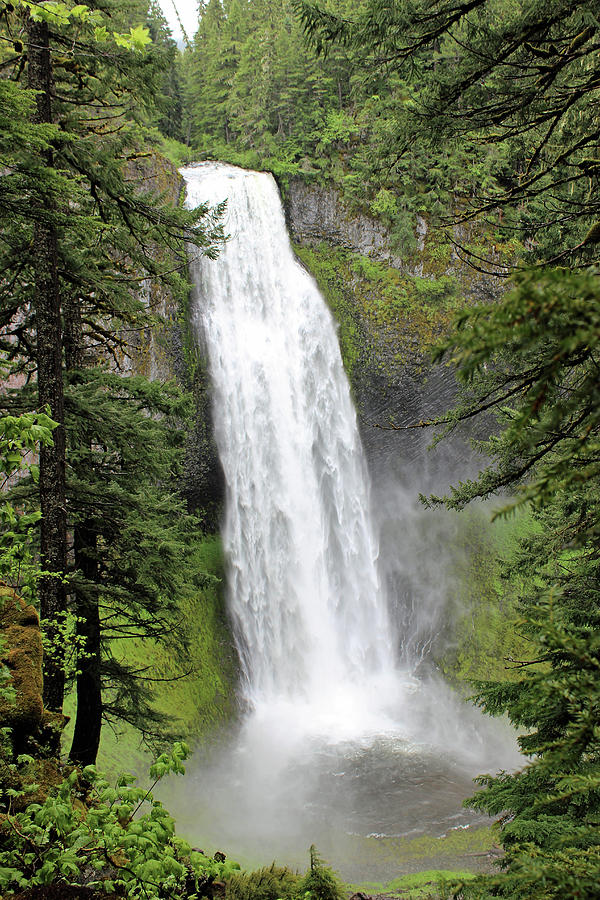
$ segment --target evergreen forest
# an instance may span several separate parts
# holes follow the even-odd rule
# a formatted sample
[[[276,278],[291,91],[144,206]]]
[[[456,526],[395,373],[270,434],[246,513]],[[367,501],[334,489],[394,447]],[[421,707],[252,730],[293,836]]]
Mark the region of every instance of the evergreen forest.
[[[367,253],[322,229],[307,242],[293,235],[295,252],[317,281],[338,320],[343,361],[359,404],[365,383],[424,377],[437,366],[453,386],[452,401],[401,421],[391,413],[375,424],[400,442],[409,431],[439,445],[465,433],[483,462],[478,476],[466,471],[447,491],[420,497],[424,509],[448,509],[471,529],[473,511],[494,509],[490,533],[516,522],[509,558],[499,559],[495,544],[472,559],[461,601],[469,613],[455,625],[453,654],[440,647],[436,663],[464,696],[491,716],[507,718],[517,729],[522,768],[483,775],[467,805],[493,818],[499,859],[486,870],[399,888],[391,896],[559,900],[600,898],[600,342],[600,130],[600,3],[580,0],[199,0],[197,31],[177,46],[157,1],[0,0],[0,465],[0,896],[17,900],[114,897],[341,900],[350,894],[312,846],[304,876],[278,863],[249,874],[222,853],[206,854],[185,842],[155,789],[164,777],[183,774],[189,748],[235,717],[238,664],[224,606],[224,563],[218,534],[224,490],[213,440],[207,369],[192,335],[187,254],[217,259],[225,241],[224,204],[186,209],[178,166],[213,159],[274,175],[288,213],[299,196],[333,197],[344,222],[367,223],[386,245],[386,255]],[[134,778],[147,753],[151,754],[150,780]]]

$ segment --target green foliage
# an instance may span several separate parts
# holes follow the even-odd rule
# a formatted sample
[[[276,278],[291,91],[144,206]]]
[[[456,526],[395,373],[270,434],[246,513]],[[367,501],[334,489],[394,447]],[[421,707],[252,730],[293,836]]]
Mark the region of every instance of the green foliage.
[[[220,539],[215,536],[204,536],[199,544],[192,542],[186,564],[191,570],[201,573],[200,586],[193,592],[178,599],[178,629],[188,637],[185,654],[175,652],[168,642],[146,638],[115,640],[111,643],[111,653],[117,660],[126,659],[131,667],[140,671],[142,684],[152,689],[153,707],[159,715],[167,717],[170,730],[183,735],[193,735],[195,742],[208,741],[220,724],[234,714],[237,660],[225,614],[222,592],[223,563]],[[126,722],[120,721],[102,731],[98,760],[99,765],[112,776],[124,767],[138,772],[145,767],[149,752],[140,749],[140,732]],[[71,713],[72,699],[67,696],[66,713]],[[64,735],[67,742],[72,735],[69,724]],[[150,659],[152,663],[151,669],[145,669]]]
[[[156,170],[160,165],[145,145],[155,143],[167,56],[174,65],[175,44],[167,42],[159,20],[151,19],[154,41],[143,52],[132,54],[123,48],[103,53],[88,32],[70,31],[74,25],[57,25],[53,34],[53,124],[26,121],[34,109],[34,95],[15,83],[27,57],[17,51],[4,60],[0,82],[5,120],[0,147],[3,174],[0,183],[6,239],[1,254],[2,269],[12,274],[0,291],[2,346],[11,357],[30,361],[35,351],[35,338],[29,313],[36,276],[32,232],[36,222],[34,208],[44,208],[44,226],[56,229],[61,303],[66,311],[71,301],[78,314],[78,324],[90,348],[122,346],[122,326],[137,328],[153,323],[137,288],[148,277],[180,288],[179,267],[186,264],[182,236],[213,254],[222,234],[205,206],[192,214],[178,205],[177,191],[167,191]],[[120,24],[135,32],[129,17],[144,14],[142,2],[126,6],[111,2],[109,14],[94,10],[114,27]],[[0,23],[1,36],[6,40],[22,26],[17,11],[6,11]]]
[[[598,346],[598,272],[588,264],[598,262],[596,128],[597,80],[592,76],[597,34],[597,14],[584,2],[554,4],[493,2],[387,3],[368,0],[350,18],[307,0],[295,3],[312,40],[321,49],[340,44],[363,53],[378,73],[387,71],[398,85],[405,79],[405,98],[394,96],[388,106],[387,131],[398,147],[397,174],[411,165],[416,151],[426,153],[434,183],[461,144],[471,153],[480,144],[479,181],[464,210],[454,210],[454,220],[492,219],[498,235],[519,239],[513,247],[532,268],[518,272],[502,302],[465,311],[436,357],[455,363],[464,388],[458,408],[441,420],[449,430],[493,410],[498,419],[479,446],[492,460],[478,479],[460,483],[442,503],[459,510],[471,500],[508,490],[517,496],[504,505],[504,514],[518,506],[531,506],[541,529],[525,536],[508,573],[514,590],[523,650],[512,662],[514,680],[479,683],[477,701],[492,715],[506,714],[524,732],[519,743],[528,760],[520,771],[481,777],[482,787],[471,804],[493,815],[501,814],[502,872],[457,889],[457,895],[553,898],[598,897],[599,868],[600,762],[597,722],[600,686],[598,648],[599,399],[596,355]],[[474,264],[498,271],[490,253],[477,256]],[[379,207],[388,215],[392,205],[386,195],[379,195]]]
[[[0,508],[0,577],[3,582],[18,590],[21,596],[30,601],[35,594],[36,583],[42,573],[34,554],[33,529],[39,518],[38,511],[28,513],[16,507],[5,498]],[[0,416],[0,487],[5,493],[10,482],[28,473],[35,479],[37,473],[33,459],[40,446],[52,444],[52,432],[57,424],[44,413],[24,413],[19,416]],[[15,694],[9,670],[4,662],[0,661],[0,700],[5,704],[14,702]],[[3,727],[0,731],[0,766],[4,765],[4,758],[11,759],[12,753],[10,729]],[[0,656],[5,648],[0,635]]]
[[[94,40],[100,44],[112,41],[119,47],[128,50],[142,51],[150,41],[148,29],[141,25],[130,28],[128,33],[112,30],[106,27],[106,20],[101,10],[93,8],[85,4],[67,4],[58,0],[51,0],[43,5],[25,0],[15,0],[10,6],[20,12],[28,14],[35,21],[43,21],[55,27],[74,25],[81,25],[91,30]]]
[[[28,511],[17,508],[6,496],[0,505],[0,579],[15,588],[29,602],[35,595],[36,583],[42,573],[34,557],[34,531],[40,515],[38,510]],[[23,413],[18,416],[7,415],[0,418],[0,471],[1,487],[4,491],[21,476],[29,473],[35,482],[39,470],[33,460],[40,446],[52,444],[52,432],[56,425],[45,413]]]
[[[490,510],[487,506],[483,509],[465,509],[456,525],[452,570],[449,574],[452,587],[443,613],[445,625],[441,630],[443,636],[434,648],[435,661],[445,676],[462,687],[485,678],[502,681],[519,679],[520,673],[512,661],[525,658],[529,651],[529,641],[516,626],[520,620],[519,600],[530,586],[533,575],[517,568],[521,544],[540,532],[540,525],[529,510],[522,510],[520,514],[496,521],[492,527],[489,522]]]
[[[338,875],[329,867],[325,863],[318,853],[315,845],[310,846],[310,868],[302,879],[299,885],[299,895],[307,900],[345,900],[345,888]]]
[[[416,900],[430,898],[437,898],[443,900],[452,896],[452,886],[458,881],[470,881],[475,877],[472,873],[446,870],[429,870],[402,876],[390,882],[386,887],[386,891],[399,896],[408,900]]]
[[[286,867],[278,866],[274,863],[256,871],[235,873],[227,880],[227,897],[231,900],[346,900],[346,890],[339,878],[322,860],[313,845],[310,849],[310,867],[304,877]]]
[[[406,155],[399,152],[404,136],[397,120],[398,109],[410,102],[414,89],[411,78],[400,78],[392,71],[366,71],[360,53],[350,46],[330,46],[326,56],[320,56],[305,43],[293,0],[286,0],[276,6],[263,2],[242,3],[237,0],[212,0],[201,8],[199,26],[193,48],[185,52],[182,66],[190,142],[196,154],[286,175],[299,173],[313,180],[334,182],[348,202],[356,208],[380,218],[392,231],[398,252],[407,257],[415,248],[416,214],[438,215],[449,212],[458,191],[467,194],[491,181],[488,162],[478,158],[473,142],[467,141],[447,146],[445,155],[434,164],[421,144],[414,142]],[[360,0],[324,4],[341,15],[354,15],[366,5]]]
[[[185,238],[212,256],[222,235],[217,213],[202,205],[193,213],[179,206],[177,179],[144,143],[155,143],[158,125],[172,136],[180,132],[164,111],[177,96],[177,85],[164,79],[173,71],[175,47],[154,4],[111,2],[100,10],[45,3],[39,15],[52,18],[52,29],[39,31],[49,40],[48,69],[36,95],[20,87],[41,68],[10,36],[24,29],[29,37],[31,21],[22,19],[23,4],[7,6],[0,20],[0,36],[7,42],[0,81],[6,126],[0,145],[3,240],[0,261],[6,275],[0,287],[0,346],[14,363],[24,388],[4,396],[2,406],[11,412],[30,408],[28,393],[31,384],[51,400],[59,426],[52,454],[42,452],[40,488],[22,480],[13,493],[40,522],[42,555],[55,577],[39,581],[40,610],[56,653],[47,653],[46,700],[58,709],[62,701],[62,656],[66,648],[78,651],[73,671],[81,693],[77,721],[88,715],[83,732],[94,732],[86,761],[94,758],[100,714],[123,716],[153,730],[153,714],[136,689],[135,672],[107,650],[115,631],[137,636],[173,632],[176,598],[187,592],[181,562],[183,543],[198,525],[187,515],[174,487],[184,421],[190,409],[170,388],[107,374],[106,361],[121,369],[130,336],[151,328],[160,320],[153,308],[158,285],[179,295],[185,290]],[[62,642],[59,625],[75,622],[75,641]],[[63,390],[66,395],[67,459],[64,455]],[[50,320],[54,331],[39,340],[40,324]],[[7,522],[5,540],[15,548],[13,523]],[[48,505],[41,520],[34,492]],[[100,697],[101,681],[110,692]],[[66,469],[66,498],[61,475]],[[37,304],[47,302],[42,316]]]
[[[6,812],[1,820],[2,846],[0,853],[0,886],[3,891],[52,883],[78,885],[82,884],[127,897],[161,898],[194,896],[215,879],[225,877],[236,865],[208,859],[176,836],[173,819],[152,793],[157,783],[169,774],[184,774],[183,763],[188,753],[185,744],[175,744],[171,751],[160,756],[149,771],[153,782],[149,789],[137,786],[132,776],[122,774],[113,786],[92,765],[81,771],[75,770],[41,803],[32,803],[19,813]],[[9,789],[2,800],[5,806],[11,802],[13,791]]]
[[[195,590],[179,600],[179,626],[189,637],[185,659],[169,652],[169,647],[153,645],[152,650],[154,677],[164,678],[156,692],[156,707],[164,713],[176,713],[175,727],[183,734],[193,734],[197,741],[208,740],[219,724],[234,714],[237,658],[226,616],[223,588],[224,563],[220,539],[216,536],[202,536],[201,540],[189,541],[187,563],[192,571],[199,573]]]
[[[586,481],[598,478],[598,441],[600,399],[596,374],[595,348],[600,328],[600,296],[596,275],[559,269],[519,273],[513,289],[498,306],[479,306],[459,314],[456,332],[438,348],[437,357],[449,356],[458,367],[458,376],[467,388],[464,405],[448,420],[451,427],[482,409],[498,409],[503,423],[502,433],[489,441],[488,449],[494,463],[477,482],[465,482],[449,501],[449,505],[460,507],[473,496],[486,496],[504,486],[517,485],[518,495],[511,507],[532,502],[540,504],[550,501],[556,492],[573,490]],[[581,533],[597,534],[597,523],[589,519]]]
[[[358,362],[365,351],[366,337],[363,332],[352,298],[351,289],[348,278],[348,263],[346,254],[340,251],[336,251],[325,245],[311,248],[296,246],[295,251],[314,277],[339,325],[339,344],[346,373],[351,380]]]
[[[328,112],[325,124],[320,136],[320,143],[325,149],[338,143],[347,144],[351,139],[357,135],[357,127],[356,123],[349,113],[343,110],[337,110]]]
[[[460,896],[490,896],[560,898],[586,896],[600,878],[597,825],[600,812],[600,750],[596,723],[600,696],[598,625],[598,439],[596,354],[598,339],[598,287],[595,273],[538,269],[515,276],[514,286],[499,305],[467,311],[459,318],[457,331],[441,346],[440,354],[452,357],[465,388],[460,406],[445,420],[450,428],[484,411],[496,410],[499,426],[482,445],[493,461],[476,481],[464,481],[445,502],[456,509],[509,486],[517,497],[504,503],[504,512],[531,503],[539,527],[524,538],[507,574],[517,591],[518,632],[523,642],[520,654],[509,662],[513,681],[480,682],[477,686],[477,702],[492,715],[506,714],[524,733],[518,742],[529,761],[520,771],[479,778],[482,788],[470,802],[478,809],[502,817],[500,839],[506,851],[500,875],[482,879],[460,889]]]
[[[465,304],[460,284],[454,276],[447,275],[424,277],[406,274],[388,263],[322,243],[311,247],[295,246],[295,252],[314,276],[339,324],[339,341],[346,371],[351,379],[359,367],[384,365],[389,373],[395,366],[405,364],[408,358],[415,364],[417,355],[424,356],[441,334],[447,333],[455,311]]]
[[[596,14],[585,1],[554,3],[550,11],[533,0],[520,4],[482,0],[455,3],[443,0],[433,5],[417,2],[386,3],[382,0],[353,3],[350,16],[328,3],[294,0],[312,46],[324,54],[342,46],[357,61],[364,82],[376,86],[369,106],[379,109],[374,129],[382,152],[372,170],[402,180],[410,173],[429,210],[436,211],[436,202],[446,203],[446,209],[437,209],[446,221],[470,219],[481,214],[494,221],[503,234],[530,242],[530,260],[597,261],[596,224],[600,215],[594,185],[597,177],[595,108],[599,87],[590,73],[595,52]],[[466,209],[455,209],[447,188],[466,199]],[[383,79],[394,87],[378,89]],[[484,254],[494,269],[493,254]]]
[[[303,895],[298,893],[301,880],[300,876],[286,867],[277,866],[274,862],[270,865],[249,873],[245,872],[234,873],[227,881],[227,900],[295,900]]]
[[[89,653],[82,630],[90,602],[99,608],[101,658],[97,664],[104,694],[103,715],[106,720],[134,723],[149,740],[159,732],[173,705],[159,713],[150,705],[152,677],[169,679],[168,671],[147,674],[149,649],[162,641],[172,655],[180,656],[190,629],[180,627],[182,618],[191,618],[201,590],[219,580],[203,568],[206,562],[218,574],[219,566],[202,542],[201,522],[188,512],[174,488],[182,460],[184,433],[182,426],[190,414],[190,401],[172,384],[162,385],[139,376],[123,377],[99,368],[72,372],[66,391],[66,417],[68,436],[67,494],[71,526],[85,530],[85,547],[80,543],[68,573],[71,600],[62,620],[54,622],[58,644],[69,649],[64,661],[69,678],[76,675]],[[221,667],[214,663],[214,647],[208,656],[206,695],[202,691],[206,716],[213,714],[225,689],[220,680]],[[219,631],[219,602],[215,596],[208,598],[203,626],[208,648],[211,636]],[[32,506],[35,521],[35,483],[23,479],[13,490],[13,499]],[[194,670],[204,662],[198,659],[199,650],[193,650],[189,666]],[[135,639],[140,652],[131,654],[129,644]],[[5,537],[14,554],[15,544],[9,532]],[[171,677],[178,678],[184,673],[174,670]]]
[[[160,153],[174,165],[179,168],[192,162],[197,158],[194,151],[187,145],[174,138],[158,135],[157,140]]]

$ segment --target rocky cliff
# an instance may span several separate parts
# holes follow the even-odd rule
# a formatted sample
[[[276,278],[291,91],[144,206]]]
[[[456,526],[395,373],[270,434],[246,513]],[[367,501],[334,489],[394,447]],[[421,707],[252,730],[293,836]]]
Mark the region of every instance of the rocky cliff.
[[[206,528],[218,531],[219,507],[223,491],[222,472],[212,434],[210,394],[206,363],[191,336],[188,312],[189,290],[183,271],[179,287],[172,287],[155,279],[146,279],[140,283],[139,293],[145,305],[156,317],[156,322],[151,326],[124,334],[127,347],[119,361],[122,372],[144,375],[152,380],[164,382],[175,380],[183,389],[193,391],[196,409],[195,425],[188,436],[185,471],[182,490],[191,508],[203,511]],[[175,166],[163,157],[154,154],[131,165],[131,177],[137,179],[140,184],[164,196],[174,204],[181,202],[184,183]],[[164,260],[165,270],[180,265],[180,260]]]
[[[406,253],[396,246],[382,223],[346,205],[336,191],[295,179],[285,190],[285,203],[289,229],[299,257],[318,280],[340,324],[340,345],[352,384],[362,426],[363,438],[376,481],[378,473],[392,467],[403,480],[419,481],[419,490],[436,490],[461,470],[468,452],[463,442],[437,449],[435,459],[426,449],[432,436],[417,430],[385,431],[387,425],[403,426],[430,419],[450,406],[456,390],[450,369],[430,364],[430,351],[434,342],[448,327],[457,308],[477,302],[495,302],[501,290],[501,280],[478,271],[465,262],[457,248],[473,240],[472,232],[461,224],[449,232],[429,227],[425,217],[415,216],[413,247]]]

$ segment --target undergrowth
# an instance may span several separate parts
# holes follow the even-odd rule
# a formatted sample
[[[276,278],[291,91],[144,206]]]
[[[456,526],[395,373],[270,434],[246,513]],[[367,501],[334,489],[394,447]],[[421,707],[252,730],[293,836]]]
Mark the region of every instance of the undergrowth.
[[[113,786],[94,766],[70,770],[61,783],[39,802],[28,803],[20,812],[13,812],[16,801],[22,800],[28,791],[37,790],[37,785],[23,786],[22,772],[35,760],[21,756],[13,766],[12,787],[5,780],[0,796],[3,812],[0,819],[0,888],[2,895],[38,885],[75,885],[132,898],[186,900],[201,896],[212,882],[225,880],[239,866],[222,858],[209,859],[176,835],[174,820],[153,793],[155,786],[168,774],[184,774],[183,761],[189,752],[184,744],[176,743],[170,753],[162,754],[150,769],[152,784],[148,789],[138,786],[133,775],[120,775]]]

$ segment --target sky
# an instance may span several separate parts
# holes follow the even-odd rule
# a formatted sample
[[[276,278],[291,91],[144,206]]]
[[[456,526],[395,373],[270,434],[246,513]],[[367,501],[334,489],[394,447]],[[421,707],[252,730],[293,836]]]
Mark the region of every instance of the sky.
[[[192,38],[197,28],[198,12],[198,5],[197,0],[160,0],[160,5],[164,15],[171,29],[175,41],[179,41],[183,38],[178,24],[174,9],[174,3],[176,7],[184,27],[190,39]]]

